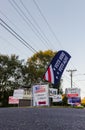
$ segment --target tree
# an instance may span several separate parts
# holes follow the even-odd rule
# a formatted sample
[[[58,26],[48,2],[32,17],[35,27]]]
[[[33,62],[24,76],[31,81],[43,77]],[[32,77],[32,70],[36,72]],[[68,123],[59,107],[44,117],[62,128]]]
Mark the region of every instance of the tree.
[[[52,50],[49,50],[45,51],[40,51],[35,54],[30,58],[27,60],[27,63],[29,71],[30,79],[32,82],[32,83],[36,83],[45,82],[43,79],[43,75],[45,72],[50,62],[56,53],[57,52],[50,51]],[[62,89],[60,87],[61,83],[59,81],[59,83],[55,85],[51,84],[48,84],[51,86],[55,88],[57,88],[59,93],[62,93]]]
[[[42,81],[43,81],[43,78],[42,78],[45,71],[48,65],[52,59],[56,52],[50,51],[52,50],[48,50],[46,51],[42,52],[44,51],[40,51],[36,53],[30,58],[28,59],[27,63],[29,71],[29,75],[30,75],[32,79],[33,77],[32,82],[34,80],[35,83]]]
[[[22,76],[23,78],[21,71],[23,66],[22,65],[22,60],[21,62],[18,58],[18,56],[12,55],[10,57],[5,55],[0,55],[0,99],[3,103],[4,104],[6,105],[7,101],[7,95],[8,97],[10,93],[11,95],[14,89],[19,87],[20,85],[20,79],[21,81],[23,80]]]
[[[22,77],[22,72],[21,74],[22,66],[22,62],[18,60],[18,56],[12,55],[11,56],[11,57],[3,55],[0,55],[0,90],[4,91],[5,90],[9,88],[10,87],[14,87],[16,85],[17,88],[19,85],[19,81]]]

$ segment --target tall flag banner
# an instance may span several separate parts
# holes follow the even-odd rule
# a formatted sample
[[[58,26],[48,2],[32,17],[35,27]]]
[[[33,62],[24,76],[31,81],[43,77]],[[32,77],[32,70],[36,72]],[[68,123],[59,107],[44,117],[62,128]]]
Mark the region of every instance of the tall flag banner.
[[[53,84],[57,84],[58,83],[60,79],[67,64],[71,57],[66,51],[62,50],[61,50],[57,52],[55,56],[54,56],[47,69],[47,70],[44,75],[43,78],[49,82]]]

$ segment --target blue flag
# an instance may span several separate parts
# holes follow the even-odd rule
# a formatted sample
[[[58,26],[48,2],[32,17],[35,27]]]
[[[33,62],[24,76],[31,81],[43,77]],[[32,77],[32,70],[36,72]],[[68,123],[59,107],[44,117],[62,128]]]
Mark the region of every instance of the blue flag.
[[[66,66],[68,62],[71,57],[66,51],[61,50],[57,52],[55,56],[54,56],[47,69],[47,70],[44,75],[43,78],[49,82],[51,82],[53,84],[57,84],[59,81],[61,77]]]

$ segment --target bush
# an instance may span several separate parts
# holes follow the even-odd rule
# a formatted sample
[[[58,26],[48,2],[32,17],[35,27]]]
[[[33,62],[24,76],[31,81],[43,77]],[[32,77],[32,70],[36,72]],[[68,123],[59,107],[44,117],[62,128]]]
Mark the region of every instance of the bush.
[[[62,103],[64,106],[68,106],[67,98],[68,99],[65,95],[62,101]]]

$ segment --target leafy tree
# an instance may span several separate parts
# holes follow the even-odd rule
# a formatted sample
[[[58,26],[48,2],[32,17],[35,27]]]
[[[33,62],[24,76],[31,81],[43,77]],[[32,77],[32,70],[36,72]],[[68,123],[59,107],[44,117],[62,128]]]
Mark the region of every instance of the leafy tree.
[[[19,82],[22,77],[22,72],[21,74],[22,66],[22,62],[18,60],[18,56],[12,55],[10,56],[12,57],[1,55],[0,56],[0,90],[4,91],[5,90],[9,89],[9,87],[16,87],[14,86],[18,87],[19,86]]]
[[[4,103],[2,104],[6,104],[8,99],[7,96],[9,96],[9,94],[12,94],[14,89],[19,87],[21,83],[22,79],[23,81],[22,76],[23,78],[21,71],[23,66],[22,65],[22,61],[19,61],[18,56],[12,55],[10,57],[5,55],[0,55],[0,100]]]
[[[36,53],[30,58],[28,59],[27,64],[28,65],[29,73],[28,77],[30,77],[30,80],[33,82],[31,83],[36,83],[45,82],[43,79],[43,74],[45,73],[46,69],[48,66],[50,62],[56,53],[57,52],[50,51],[52,50],[48,50],[46,51],[40,51]],[[57,83],[59,84],[53,85],[49,83],[49,85],[53,87],[58,89],[58,93],[63,93],[62,88],[60,88],[61,82]]]
[[[30,58],[28,59],[27,63],[29,71],[29,75],[30,75],[32,81],[36,83],[44,80],[42,79],[43,75],[48,65],[52,59],[56,52],[50,51],[52,50],[48,50],[46,51],[42,52],[44,51],[40,51],[36,53]]]

